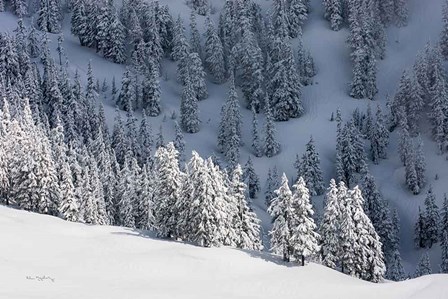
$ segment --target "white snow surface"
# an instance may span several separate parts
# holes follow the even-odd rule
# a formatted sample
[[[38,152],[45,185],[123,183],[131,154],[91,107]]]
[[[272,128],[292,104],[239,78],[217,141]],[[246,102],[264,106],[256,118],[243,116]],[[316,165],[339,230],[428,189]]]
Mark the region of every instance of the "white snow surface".
[[[15,299],[92,298],[96,299],[151,298],[164,299],[255,298],[259,299],[268,298],[296,298],[393,299],[447,299],[448,287],[448,275],[431,275],[403,282],[375,284],[356,279],[316,264],[309,264],[304,267],[282,264],[278,258],[265,253],[258,253],[226,248],[203,248],[177,242],[157,239],[148,233],[118,227],[92,226],[67,222],[54,217],[0,207],[0,234],[2,238],[0,245],[0,279],[1,283],[0,298]]]
[[[428,41],[437,42],[442,28],[442,7],[444,0],[409,0],[409,25],[400,29],[391,25],[387,30],[388,38],[386,58],[378,63],[378,94],[374,102],[353,99],[347,95],[351,78],[351,66],[348,47],[345,43],[348,33],[347,27],[338,32],[331,31],[328,22],[323,19],[322,0],[311,0],[312,10],[304,27],[304,46],[310,50],[316,64],[318,73],[314,80],[314,84],[303,89],[304,117],[277,124],[278,135],[283,151],[274,158],[253,158],[256,171],[263,187],[269,167],[277,166],[280,173],[285,172],[290,179],[295,177],[294,163],[296,154],[302,155],[311,135],[313,136],[320,156],[324,179],[328,183],[335,175],[336,122],[329,122],[331,114],[340,108],[344,119],[348,120],[353,110],[359,106],[363,111],[370,102],[374,112],[377,104],[385,107],[387,94],[393,96],[403,70],[411,68],[417,54]],[[397,208],[401,221],[401,253],[405,270],[412,274],[423,250],[416,250],[413,243],[413,232],[419,206],[423,206],[427,188],[431,183],[440,208],[444,193],[448,191],[448,165],[445,156],[438,155],[435,143],[431,140],[428,125],[421,123],[427,164],[427,185],[420,195],[414,196],[407,190],[404,180],[404,170],[397,153],[398,133],[392,133],[388,159],[381,161],[379,165],[370,165],[370,171],[374,175],[383,197],[388,200],[392,208]],[[208,81],[209,98],[200,102],[201,131],[196,134],[185,134],[187,156],[194,149],[204,157],[215,153],[221,106],[227,98],[228,84],[216,85]],[[124,66],[111,63],[102,58],[92,49],[81,47],[77,38],[70,33],[70,19],[66,14],[63,27],[65,49],[70,63],[69,68],[72,78],[77,68],[85,82],[88,62],[92,62],[94,74],[100,81],[107,78],[109,86],[114,75],[119,89]],[[174,135],[174,124],[170,117],[173,111],[179,112],[181,88],[176,81],[176,64],[170,61],[164,61],[164,76],[169,80],[162,79],[162,115],[151,119],[153,132],[157,133],[162,124],[165,140],[171,140]],[[241,151],[240,163],[244,165],[251,152],[251,112],[242,108],[244,126],[243,137],[245,144]],[[160,0],[160,4],[168,4],[174,18],[181,14],[188,34],[190,9],[184,0]],[[265,211],[263,191],[254,202],[258,216],[263,220],[265,245],[271,222]],[[0,16],[0,32],[12,32],[18,19],[9,12],[2,12]],[[434,272],[439,272],[440,248],[437,244],[429,251]],[[104,100],[106,115],[111,126],[114,118],[114,106],[109,97]],[[213,17],[216,26],[224,0],[210,0],[216,12]],[[50,35],[52,52],[56,58],[57,35]],[[265,13],[271,6],[272,0],[254,0],[262,5]],[[322,197],[316,197],[312,199],[317,210],[322,210]],[[198,28],[203,34],[205,17],[197,16]],[[180,249],[171,255],[174,260],[184,253]],[[89,228],[94,231],[114,231],[110,228]],[[316,278],[327,270],[319,268]],[[43,244],[36,237],[34,245],[39,246]],[[299,288],[302,284],[299,279],[293,285]],[[150,272],[155,268],[141,267]],[[231,254],[241,257],[241,253],[234,252]],[[92,253],[97,251],[92,242]],[[298,276],[303,270],[295,269]],[[171,288],[177,288],[174,281]],[[85,275],[90,275],[90,271],[85,271]],[[440,179],[434,180],[437,173]],[[166,246],[172,243],[159,243]],[[144,257],[152,260],[151,255]],[[264,276],[256,273],[257,278]],[[204,252],[216,252],[212,249]],[[264,123],[261,115],[260,124]],[[121,246],[128,246],[125,241]],[[110,256],[112,265],[114,258]],[[273,279],[274,274],[268,276]]]

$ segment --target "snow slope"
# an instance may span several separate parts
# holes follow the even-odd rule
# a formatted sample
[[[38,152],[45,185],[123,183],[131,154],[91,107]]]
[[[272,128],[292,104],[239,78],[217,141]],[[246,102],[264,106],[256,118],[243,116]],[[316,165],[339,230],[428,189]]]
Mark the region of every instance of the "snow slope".
[[[16,299],[89,298],[101,299],[146,298],[193,299],[210,298],[296,298],[333,298],[356,299],[360,298],[405,299],[445,299],[448,291],[448,275],[432,275],[399,283],[374,284],[355,279],[316,264],[310,264],[304,267],[282,265],[278,259],[269,255],[224,248],[202,248],[176,242],[154,239],[151,235],[118,227],[92,226],[66,222],[57,218],[0,207],[0,234],[2,238],[0,245],[0,279],[1,283],[0,298]]]
[[[347,96],[348,86],[351,80],[351,65],[349,59],[349,51],[345,43],[348,32],[346,28],[338,32],[331,31],[327,22],[323,19],[322,0],[311,0],[312,11],[304,28],[304,46],[310,49],[318,70],[313,85],[304,88],[303,93],[305,115],[299,119],[277,124],[282,150],[281,154],[273,158],[254,158],[255,167],[263,186],[268,168],[277,166],[280,172],[285,172],[289,178],[296,177],[293,165],[297,153],[301,156],[310,137],[313,134],[320,155],[325,181],[335,176],[334,160],[335,162],[336,124],[329,121],[331,113],[340,108],[345,119],[349,118],[352,111],[357,107],[367,108],[368,100],[355,100]],[[412,66],[417,52],[421,50],[427,41],[437,41],[442,27],[441,16],[443,0],[409,0],[410,13],[408,26],[403,28],[390,27],[387,31],[388,41],[385,60],[379,62],[378,77],[379,93],[373,105],[385,105],[387,95],[394,95],[402,70]],[[394,133],[391,137],[391,145],[389,149],[389,159],[381,162],[378,166],[371,165],[370,170],[375,177],[383,196],[391,203],[391,207],[398,209],[401,220],[401,248],[405,269],[412,273],[422,252],[415,250],[413,244],[413,229],[419,205],[423,205],[426,189],[418,196],[411,195],[404,185],[404,171],[396,151],[398,135]],[[227,84],[217,85],[208,82],[209,98],[200,102],[201,131],[196,134],[187,134],[185,138],[187,143],[186,152],[197,151],[204,157],[215,153],[220,109],[227,96],[228,88]],[[85,81],[88,62],[91,60],[95,76],[101,81],[106,78],[110,84],[114,75],[119,86],[124,66],[113,64],[99,57],[94,50],[80,47],[78,39],[70,34],[70,21],[67,16],[64,21],[63,31],[65,36],[64,46],[70,63],[69,67],[72,78],[77,68]],[[153,132],[157,133],[161,124],[166,140],[171,140],[175,127],[170,117],[171,113],[179,110],[181,88],[176,81],[176,68],[174,63],[165,60],[164,69],[166,80],[162,80],[162,116],[152,119]],[[444,192],[448,192],[448,169],[444,156],[436,155],[436,148],[434,142],[430,140],[427,127],[423,124],[426,157],[428,166],[427,175],[428,185],[432,184],[440,207]],[[244,120],[243,138],[245,145],[242,149],[241,163],[244,164],[251,152],[250,143],[251,116],[249,111],[242,109]],[[159,0],[163,4],[169,4],[172,16],[182,15],[188,32],[190,9],[186,5],[184,0]],[[0,32],[11,31],[16,27],[17,18],[10,13],[0,13]],[[254,202],[266,233],[270,226],[270,220],[264,211],[264,197],[261,192],[259,198]],[[438,271],[440,260],[440,249],[438,244],[431,249],[431,258],[434,271]],[[114,117],[114,104],[107,97],[104,101],[109,122],[111,125]],[[211,0],[216,11],[213,17],[216,25],[223,0]],[[271,7],[271,0],[257,0],[266,12]],[[50,35],[52,40],[51,49],[56,58],[57,35]],[[322,208],[322,196],[313,198],[317,210]],[[203,33],[204,17],[197,16],[199,30]],[[437,173],[440,180],[433,180]],[[264,117],[260,116],[261,124]]]

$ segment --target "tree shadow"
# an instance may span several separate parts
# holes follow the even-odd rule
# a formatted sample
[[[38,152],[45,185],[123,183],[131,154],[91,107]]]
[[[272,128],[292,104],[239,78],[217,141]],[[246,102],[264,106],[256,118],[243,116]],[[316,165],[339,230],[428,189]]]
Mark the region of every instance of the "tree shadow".
[[[134,229],[130,228],[121,228],[126,231],[121,231],[111,232],[111,234],[116,235],[121,235],[139,237],[153,240],[179,244],[187,245],[199,248],[209,248],[207,247],[203,247],[191,242],[187,242],[182,240],[176,240],[168,238],[162,238],[158,237],[154,231]],[[260,259],[266,262],[290,268],[291,267],[298,267],[299,265],[294,262],[287,262],[283,261],[281,257],[272,254],[266,251],[257,251],[232,247],[223,246],[220,248],[225,248],[231,250],[239,251],[244,253],[252,258]],[[209,247],[212,248],[218,248],[216,247]]]

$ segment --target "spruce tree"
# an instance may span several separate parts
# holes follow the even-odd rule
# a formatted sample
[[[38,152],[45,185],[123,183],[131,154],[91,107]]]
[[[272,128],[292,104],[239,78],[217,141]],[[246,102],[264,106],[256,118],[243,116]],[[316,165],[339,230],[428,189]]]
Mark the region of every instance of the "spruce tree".
[[[320,227],[319,232],[321,236],[321,248],[323,261],[324,265],[335,270],[339,262],[339,257],[341,253],[339,238],[341,234],[340,227],[341,207],[338,198],[338,189],[335,180],[332,179],[325,195],[325,205],[323,217]]]
[[[230,189],[231,197],[233,197],[238,207],[237,219],[236,220],[237,233],[239,237],[238,246],[240,248],[254,250],[261,250],[262,246],[260,236],[260,221],[250,207],[246,195],[247,186],[244,182],[243,177],[243,172],[240,166],[238,165],[233,172]]]
[[[282,177],[281,186],[275,191],[275,195],[268,210],[273,219],[273,226],[270,232],[271,240],[271,249],[274,253],[282,256],[285,262],[289,262],[291,257],[294,254],[291,242],[291,232],[293,228],[290,227],[294,214],[292,202],[292,196],[293,196],[288,184],[288,179],[284,173]]]
[[[158,235],[162,237],[176,237],[177,226],[176,228],[176,218],[177,212],[175,208],[179,199],[181,186],[184,179],[182,173],[179,168],[178,153],[173,143],[168,143],[168,145],[164,147],[164,146],[158,148],[155,155],[155,176],[156,178],[154,194],[154,224]]]
[[[424,204],[425,204],[424,220],[424,224],[423,228],[424,228],[423,234],[425,238],[425,247],[431,248],[433,244],[437,243],[439,240],[439,233],[440,217],[437,205],[436,204],[436,199],[431,186],[430,186],[427,193]]]
[[[185,79],[185,84],[183,88],[180,111],[180,122],[182,129],[188,133],[197,133],[199,130],[199,123],[200,125],[199,115],[198,100],[195,93],[193,84],[191,83],[192,77],[191,79],[188,75]]]
[[[274,120],[272,113],[271,107],[268,98],[265,102],[265,112],[266,116],[265,133],[264,154],[269,158],[270,158],[276,155],[280,152],[280,145],[276,139],[276,132]]]
[[[215,28],[210,17],[206,17],[206,27],[207,29],[205,35],[204,63],[205,67],[211,75],[216,83],[222,83],[225,79],[225,67],[223,47],[221,41],[218,36]]]
[[[420,259],[415,272],[414,275],[415,278],[423,276],[432,274],[431,264],[430,261],[429,256],[427,252],[423,253]]]
[[[249,196],[252,199],[256,198],[257,194],[260,190],[260,187],[259,178],[256,173],[254,167],[254,166],[251,158],[250,155],[244,167],[244,172],[242,176],[242,178],[243,182],[247,185]]]
[[[315,255],[320,249],[318,242],[320,237],[316,230],[317,227],[312,217],[314,213],[312,205],[310,201],[310,194],[305,182],[302,177],[299,177],[298,181],[293,187],[293,193],[292,198],[294,214],[294,222],[290,227],[292,230],[291,238],[294,249],[294,255],[297,260],[300,256],[302,266],[304,266],[306,257]]]
[[[312,136],[306,146],[306,150],[301,159],[298,165],[297,170],[297,177],[302,177],[305,181],[308,188],[311,196],[321,195],[324,190],[322,174],[320,167],[320,159],[315,147]]]

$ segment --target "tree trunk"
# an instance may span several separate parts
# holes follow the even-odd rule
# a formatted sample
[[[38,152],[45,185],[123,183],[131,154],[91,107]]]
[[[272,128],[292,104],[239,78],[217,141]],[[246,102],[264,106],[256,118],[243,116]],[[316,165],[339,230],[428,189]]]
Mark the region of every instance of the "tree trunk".
[[[301,257],[302,262],[302,266],[306,265],[305,264],[305,258],[303,254]]]

